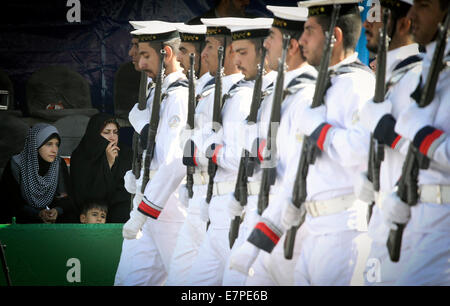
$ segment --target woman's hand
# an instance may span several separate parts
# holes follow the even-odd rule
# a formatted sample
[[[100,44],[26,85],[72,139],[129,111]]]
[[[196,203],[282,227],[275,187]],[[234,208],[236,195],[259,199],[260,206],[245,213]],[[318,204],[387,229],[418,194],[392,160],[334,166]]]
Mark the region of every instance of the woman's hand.
[[[110,168],[112,168],[113,165],[120,149],[115,142],[110,142],[106,148],[106,154],[108,163]]]
[[[39,216],[43,221],[44,223],[48,224],[55,223],[56,220],[58,216],[58,213],[56,209],[54,208],[52,209],[44,209],[39,212]]]

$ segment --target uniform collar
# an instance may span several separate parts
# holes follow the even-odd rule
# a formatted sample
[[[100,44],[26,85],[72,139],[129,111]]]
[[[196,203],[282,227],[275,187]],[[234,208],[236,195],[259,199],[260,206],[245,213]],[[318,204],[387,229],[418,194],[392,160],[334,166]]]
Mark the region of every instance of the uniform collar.
[[[358,57],[358,54],[359,53],[355,52],[354,53],[344,59],[340,62],[335,65],[328,68],[328,70],[332,70],[336,71],[340,66],[352,63],[356,61]]]
[[[291,81],[302,73],[310,71],[315,74],[315,70],[316,71],[314,67],[308,64],[305,65],[299,68],[289,71],[287,71],[285,75],[284,86],[286,88],[290,81]]]
[[[162,86],[162,92],[165,92],[168,87],[174,82],[180,79],[185,79],[186,77],[181,68],[180,69],[165,76]]]
[[[386,79],[387,81],[390,77],[394,69],[400,62],[409,57],[415,55],[419,54],[418,43],[414,43],[409,45],[403,46],[387,52],[386,63]]]
[[[224,76],[223,75],[222,82],[222,93],[227,93],[231,87],[231,86],[239,81],[244,78],[244,76],[241,72],[233,74]]]

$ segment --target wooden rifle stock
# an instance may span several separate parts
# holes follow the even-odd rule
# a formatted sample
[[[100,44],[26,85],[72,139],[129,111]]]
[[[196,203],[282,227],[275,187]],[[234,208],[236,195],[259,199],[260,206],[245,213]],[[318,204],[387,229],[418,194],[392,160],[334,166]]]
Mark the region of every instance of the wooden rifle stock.
[[[141,188],[141,193],[144,194],[145,188],[149,180],[150,168],[152,159],[153,159],[156,142],[156,135],[159,123],[160,115],[160,108],[162,96],[162,84],[164,76],[164,61],[166,53],[165,49],[160,49],[160,62],[159,71],[156,82],[154,98],[153,97],[152,109],[149,127],[148,133],[146,153],[145,157],[144,170],[143,180]]]
[[[306,186],[306,181],[310,163],[314,164],[318,148],[310,141],[308,136],[305,135],[303,140],[301,153],[292,194],[292,204],[303,212],[299,225],[291,227],[287,232],[286,235],[284,247],[284,255],[286,259],[292,259],[296,232],[303,222],[307,211],[302,207],[307,197]],[[325,33],[325,40],[322,60],[319,66],[317,80],[315,90],[311,107],[314,108],[321,106],[324,102],[324,96],[326,92],[328,81],[328,69],[334,44],[334,28],[335,28],[341,6],[334,4],[330,25],[328,32]]]
[[[416,205],[418,200],[418,181],[419,169],[428,169],[430,160],[429,158],[420,153],[411,142],[402,169],[402,175],[398,183],[397,194],[401,200],[411,206]],[[417,103],[420,108],[426,107],[433,101],[438,80],[439,74],[444,66],[443,59],[446,47],[447,33],[449,28],[450,18],[450,14],[447,14],[443,24],[439,24],[438,29],[437,41],[430,67],[425,84],[422,89],[420,97]],[[401,245],[403,230],[406,224],[396,224],[398,228],[390,231],[387,242],[387,246],[390,257],[393,262],[398,262],[400,255]],[[416,96],[412,95],[413,99]]]

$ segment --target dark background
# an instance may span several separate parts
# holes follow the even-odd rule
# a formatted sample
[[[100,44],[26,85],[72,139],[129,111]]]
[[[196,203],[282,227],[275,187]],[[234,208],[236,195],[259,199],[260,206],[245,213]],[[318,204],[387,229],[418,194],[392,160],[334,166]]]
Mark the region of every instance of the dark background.
[[[81,74],[90,84],[92,106],[102,112],[114,113],[113,94],[114,75],[120,65],[129,61],[128,52],[130,45],[130,33],[132,29],[128,22],[130,20],[150,20],[154,19],[172,22],[184,22],[207,11],[213,4],[214,0],[167,0],[163,1],[137,0],[81,0],[81,23],[68,23],[66,16],[72,6],[66,6],[67,0],[16,0],[2,2],[0,12],[0,68],[8,74],[14,85],[14,108],[19,109],[27,116],[25,87],[27,81],[35,70],[50,65],[64,65]],[[287,0],[275,1],[252,0],[247,11],[256,15],[272,17],[270,12],[266,10],[265,5],[296,6],[298,1]],[[358,48],[361,60],[367,64],[368,54],[363,42]]]

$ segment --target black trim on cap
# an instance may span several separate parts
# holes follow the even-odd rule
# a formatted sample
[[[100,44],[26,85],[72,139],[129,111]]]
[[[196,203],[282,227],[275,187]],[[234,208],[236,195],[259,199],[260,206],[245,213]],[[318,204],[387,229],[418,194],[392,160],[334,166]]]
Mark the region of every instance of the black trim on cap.
[[[269,30],[267,29],[254,29],[250,30],[245,30],[233,32],[232,31],[231,36],[233,41],[245,39],[260,38],[264,38],[268,36]]]
[[[272,25],[273,27],[277,27],[277,28],[295,31],[302,31],[305,22],[303,21],[299,21],[289,20],[278,17],[274,17],[274,19]]]
[[[401,14],[401,16],[406,16],[406,15],[411,7],[411,5],[405,2],[397,0],[380,0],[380,5],[389,9],[396,12]]]
[[[308,15],[309,17],[314,16],[321,16],[319,15],[331,16],[333,11],[333,4],[328,4],[330,5],[326,5],[312,6],[308,8]],[[349,14],[359,14],[359,9],[357,3],[354,3],[350,4],[341,4],[341,7],[339,12],[339,16],[341,16]]]
[[[206,36],[210,36],[225,35],[229,35],[231,34],[230,30],[226,27],[216,27],[212,26],[212,27],[207,26]]]
[[[179,32],[177,30],[173,31],[164,33],[156,34],[143,34],[138,36],[139,42],[144,42],[163,41],[167,41],[171,39],[179,37]]]
[[[192,42],[190,43],[197,42],[201,42],[205,40],[206,35],[204,34],[185,33],[181,33],[180,31],[180,37],[182,42]]]

